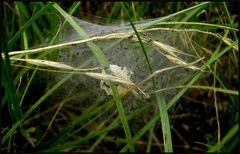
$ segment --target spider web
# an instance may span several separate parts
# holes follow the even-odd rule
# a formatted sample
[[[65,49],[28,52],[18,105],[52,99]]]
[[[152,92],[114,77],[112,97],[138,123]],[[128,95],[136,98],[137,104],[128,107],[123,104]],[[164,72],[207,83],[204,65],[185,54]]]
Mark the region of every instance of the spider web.
[[[131,79],[135,84],[145,92],[149,93],[153,92],[151,80],[148,81],[143,84],[138,85],[142,81],[147,78],[150,74],[142,49],[139,42],[130,37],[128,38],[120,38],[97,40],[92,41],[96,46],[100,48],[108,60],[109,64],[116,65],[122,68],[125,67],[132,72]],[[195,42],[190,42],[194,39],[195,33],[193,32],[178,32],[167,29],[159,29],[157,30],[141,32],[141,37],[149,41],[150,43],[145,43],[144,46],[147,52],[153,71],[157,71],[169,67],[178,65],[164,56],[168,53],[163,49],[151,44],[152,41],[156,41],[166,45],[167,48],[172,48],[176,49],[175,55],[185,62],[188,63],[195,61],[199,58],[195,51],[199,48]],[[57,55],[56,61],[76,67],[81,66],[87,68],[96,67],[100,67],[101,65],[89,47],[86,43],[81,43],[67,46],[58,50]],[[85,76],[77,75],[73,75],[70,80],[63,85],[60,90],[61,96],[65,96],[69,89],[74,89],[74,95],[83,91],[90,93],[88,100],[90,102],[97,98],[105,100],[110,98],[100,86],[100,80],[93,79]],[[98,36],[104,36],[109,34],[122,33],[129,33],[133,32],[131,25],[127,24],[123,26],[119,24],[114,24],[102,25],[89,22],[73,17],[73,18],[88,36],[90,38]],[[177,85],[181,79],[194,72],[194,70],[180,66],[179,68],[165,71],[156,75],[157,87],[159,89]],[[60,34],[57,40],[57,43],[69,42],[84,39],[84,37],[79,36],[75,29],[70,26],[71,25],[66,24]],[[125,102],[137,102],[134,108],[140,104],[143,103],[143,104],[150,101],[144,98],[140,100],[130,93],[129,95],[123,98]],[[142,30],[145,26],[155,22],[161,18],[159,18],[141,21],[135,25],[138,30]],[[64,78],[67,74],[53,74],[51,84],[59,81]],[[167,100],[171,98],[177,91],[176,89],[170,91],[162,92]],[[129,105],[130,106],[126,108],[130,110],[135,105]],[[150,28],[159,28],[159,26],[153,26]]]

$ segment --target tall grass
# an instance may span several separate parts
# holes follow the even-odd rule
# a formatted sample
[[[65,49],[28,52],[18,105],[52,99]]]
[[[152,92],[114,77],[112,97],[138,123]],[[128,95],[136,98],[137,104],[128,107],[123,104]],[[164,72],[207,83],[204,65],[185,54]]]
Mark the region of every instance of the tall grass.
[[[178,110],[187,111],[191,116],[191,111],[185,110],[185,107],[179,104],[186,102],[186,98],[192,94],[199,95],[198,100],[191,98],[191,102],[202,102],[214,116],[207,114],[204,120],[200,119],[198,125],[193,124],[192,126],[200,128],[204,125],[208,125],[207,120],[209,115],[214,119],[211,123],[213,130],[201,130],[204,137],[211,133],[211,139],[200,140],[201,144],[196,144],[201,138],[197,138],[189,143],[189,139],[184,140],[181,151],[228,152],[236,152],[238,140],[237,135],[239,128],[238,122],[239,115],[237,110],[238,106],[237,99],[239,94],[237,82],[238,58],[239,53],[237,31],[236,16],[233,12],[232,3],[195,2],[190,4],[184,3],[158,3],[158,7],[149,2],[145,3],[133,2],[129,3],[111,2],[99,3],[94,7],[104,9],[92,10],[93,2],[76,2],[72,4],[51,2],[33,2],[29,3],[19,2],[4,2],[2,16],[6,40],[2,50],[1,59],[2,85],[3,94],[1,102],[1,152],[45,152],[74,151],[87,152],[98,151],[143,152],[163,152],[162,146],[165,152],[179,152],[178,138],[191,136],[192,130],[187,128],[191,126],[185,124],[190,121],[184,121],[177,112]],[[53,53],[56,48],[60,48],[69,44],[61,44],[53,45],[65,24],[68,24],[75,29],[82,41],[88,46],[103,68],[109,67],[109,63],[101,48],[93,41],[100,39],[110,39],[110,37],[100,38],[90,38],[72,18],[71,14],[84,18],[84,15],[103,16],[108,23],[117,19],[126,19],[131,25],[140,47],[141,51],[149,70],[149,77],[152,77],[152,84],[154,88],[152,93],[155,97],[151,102],[157,102],[143,105],[136,110],[127,114],[123,99],[131,89],[123,93],[119,92],[115,81],[122,82],[111,76],[110,85],[113,96],[103,103],[100,98],[94,98],[89,104],[87,108],[82,107],[78,109],[72,104],[73,100],[87,100],[90,95],[88,91],[81,91],[77,94],[69,96],[74,92],[74,88],[68,90],[69,97],[58,98],[59,90],[74,74],[83,75],[82,68],[88,65],[90,60],[76,67],[71,67],[75,71],[71,73],[67,70],[61,73],[70,73],[50,87],[47,87],[48,77],[43,71],[55,72],[60,67],[66,69],[70,67],[61,63],[52,63],[53,68],[41,68],[47,64],[32,60],[43,59]],[[135,28],[134,22],[146,18],[158,16],[156,12],[165,16],[157,21],[149,23],[143,30],[149,30],[154,25],[166,30],[179,31],[193,31],[217,40],[208,40],[208,37],[202,39],[206,42],[206,46],[202,47],[198,54],[206,56],[206,59],[202,60],[202,66],[192,74],[189,74],[181,84],[164,89],[157,89],[155,82],[155,77],[144,45],[144,41],[140,34],[141,30]],[[131,126],[138,117],[146,117],[150,109],[158,107],[154,114],[146,121],[137,130]],[[174,88],[180,89],[174,97],[167,101],[161,92]],[[47,38],[51,38],[47,42],[47,48],[29,49],[29,47],[37,46]],[[37,94],[31,91],[38,88],[39,83],[43,84],[42,94]],[[88,77],[93,77],[97,80],[105,78],[102,74],[88,74]],[[175,113],[179,119],[174,120],[170,117]],[[63,23],[59,24],[58,20],[59,16],[63,17]],[[178,134],[173,131],[174,126],[180,129]],[[229,127],[224,126],[226,120],[228,120]],[[176,126],[174,122],[179,122],[182,126]],[[222,108],[220,110],[222,102],[227,102]],[[36,80],[42,75],[43,81]],[[130,37],[118,35],[119,38]],[[166,21],[173,18],[177,21]],[[187,130],[184,134],[183,128]],[[212,106],[208,105],[214,102]]]

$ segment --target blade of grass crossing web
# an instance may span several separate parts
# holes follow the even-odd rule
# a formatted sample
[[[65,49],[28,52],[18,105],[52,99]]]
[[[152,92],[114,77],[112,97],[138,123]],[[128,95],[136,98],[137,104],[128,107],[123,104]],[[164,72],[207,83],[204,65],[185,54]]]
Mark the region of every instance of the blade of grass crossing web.
[[[73,20],[71,16],[67,13],[56,3],[52,6],[69,22],[69,23],[77,32],[80,36],[84,38],[88,38],[87,34],[81,29],[77,23]],[[97,45],[91,42],[88,42],[87,44],[92,51],[93,53],[96,57],[103,67],[107,67],[108,65],[108,64],[107,60],[105,56],[99,47],[97,47]]]
[[[156,98],[156,100],[159,106],[161,122],[162,126],[163,136],[164,144],[164,148],[165,152],[173,152],[172,143],[171,132],[170,127],[169,116],[168,118],[167,108],[166,104],[165,99],[162,95],[154,94]],[[153,74],[152,67],[150,64],[148,56],[141,39],[132,21],[127,9],[126,10],[125,3],[122,4],[122,5],[125,9],[125,11],[128,16],[128,18],[135,33],[138,39],[145,57],[150,73]],[[154,76],[152,79],[153,88],[156,89],[156,82]]]
[[[124,109],[122,105],[122,102],[118,93],[118,92],[115,91],[116,86],[112,84],[111,83],[111,88],[113,92],[113,96],[116,102],[117,108],[121,118],[124,130],[130,149],[131,152],[134,152],[134,147],[132,142],[130,130],[127,122],[125,112],[124,114]],[[60,14],[64,16],[64,17],[78,33],[81,36],[85,38],[87,37],[87,35],[78,25],[72,18],[72,17],[63,10],[60,6],[55,3],[53,6]],[[101,50],[98,46],[91,42],[88,42],[87,44],[103,67],[104,67],[108,66],[108,62],[107,59]]]
[[[54,35],[52,40],[51,40],[49,45],[50,45],[56,40],[59,35],[59,34],[62,30],[67,22],[65,19],[64,21],[58,29],[55,35]],[[72,15],[76,10],[81,3],[82,2],[74,2],[72,6],[69,8],[68,13],[68,14]]]

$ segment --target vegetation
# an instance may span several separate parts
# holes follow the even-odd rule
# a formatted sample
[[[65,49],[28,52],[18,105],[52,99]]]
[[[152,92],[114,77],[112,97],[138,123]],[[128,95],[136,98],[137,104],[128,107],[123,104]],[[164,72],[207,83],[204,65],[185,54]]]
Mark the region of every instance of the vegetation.
[[[163,2],[159,3],[147,2],[56,2],[6,2],[2,3],[2,34],[3,45],[1,59],[1,111],[0,130],[1,152],[82,152],[105,151],[136,152],[239,152],[239,139],[237,135],[239,130],[238,79],[238,58],[239,54],[237,22],[239,18],[236,7],[240,4],[230,2],[193,2],[189,3],[177,2]],[[125,39],[134,38],[138,44],[148,69],[148,78],[152,86],[153,92],[148,95],[143,91],[149,86],[139,88],[137,84],[126,78],[119,78],[114,74],[109,75],[101,72],[91,72],[93,71],[109,67],[108,57],[95,41],[100,40],[112,40],[109,36],[89,37],[75,21],[71,15],[84,20],[104,25],[105,24],[111,25],[124,21],[130,23],[133,33],[127,33],[111,36],[117,39]],[[187,64],[173,56],[165,55],[171,61],[194,71],[186,76],[176,85],[159,89],[157,82],[159,76],[153,69],[147,49],[149,44],[153,46],[157,44],[145,39],[143,33],[152,28],[158,28],[162,30],[179,33],[193,33],[197,34],[191,39],[201,45],[196,51],[200,58],[197,62],[201,61],[200,65]],[[65,29],[66,25],[75,30],[77,34],[85,38],[75,44],[85,43],[101,66],[97,68],[86,68],[89,62],[86,58],[83,64],[77,67],[55,61],[57,57],[56,50],[74,44],[74,42],[58,42],[58,38]],[[109,87],[112,95],[106,98],[94,97],[89,90],[76,90],[76,87],[63,87],[69,80],[73,80],[73,74],[90,78],[97,82],[101,80],[110,81]],[[128,112],[128,105],[135,102],[126,102],[126,98],[133,89],[147,98],[148,102]],[[136,28],[135,22],[154,18],[163,17],[148,25],[142,31]],[[51,82],[55,71],[65,75],[56,82]],[[177,90],[174,96],[169,99],[163,92]],[[170,50],[168,46],[163,43],[161,47]],[[125,86],[123,91],[118,90],[120,85]],[[184,39],[184,43],[193,42]],[[109,44],[110,49],[113,44]]]

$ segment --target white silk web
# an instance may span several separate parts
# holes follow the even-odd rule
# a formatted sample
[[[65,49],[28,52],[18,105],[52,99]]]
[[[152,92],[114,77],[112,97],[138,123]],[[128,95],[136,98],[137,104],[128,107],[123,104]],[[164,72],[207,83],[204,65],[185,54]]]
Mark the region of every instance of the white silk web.
[[[106,69],[97,71],[98,73],[114,75],[118,72],[122,76],[128,78],[135,86],[128,95],[123,98],[125,102],[134,102],[135,106],[138,106],[139,104],[148,102],[149,97],[154,91],[151,81],[151,76],[155,76],[157,83],[157,88],[160,89],[177,85],[186,75],[200,69],[195,65],[201,57],[198,56],[197,51],[198,49],[197,44],[194,40],[195,32],[189,32],[182,30],[160,26],[156,24],[153,24],[161,18],[146,20],[136,24],[135,25],[143,42],[152,67],[154,74],[150,74],[141,46],[130,24],[122,26],[116,24],[112,25],[100,25],[92,23],[73,17],[76,22],[87,35],[87,37],[80,36],[72,26],[66,24],[61,32],[61,34],[58,38],[58,43],[62,43],[80,41],[80,43],[73,43],[58,49],[57,58],[53,60],[75,67],[90,68],[97,67],[101,67],[102,65],[94,54],[88,43],[92,43],[102,51],[110,65]],[[75,74],[72,78],[62,86],[61,97],[70,90],[68,89],[75,89],[74,94],[83,91],[90,93],[88,101],[92,101],[97,98],[105,100],[111,96],[111,89],[109,89],[108,81]],[[52,78],[54,82],[57,82],[64,78],[65,74],[53,74]],[[177,89],[164,92],[163,93],[167,100],[172,97]],[[118,84],[118,90],[121,92],[129,88],[129,85],[116,83]],[[129,105],[131,109],[133,105]],[[149,24],[151,26],[146,28]]]

